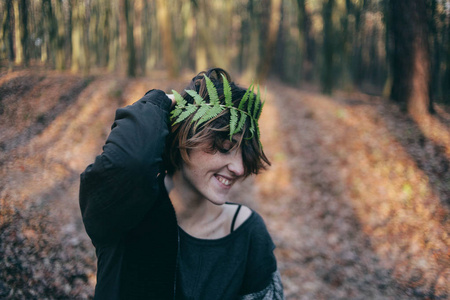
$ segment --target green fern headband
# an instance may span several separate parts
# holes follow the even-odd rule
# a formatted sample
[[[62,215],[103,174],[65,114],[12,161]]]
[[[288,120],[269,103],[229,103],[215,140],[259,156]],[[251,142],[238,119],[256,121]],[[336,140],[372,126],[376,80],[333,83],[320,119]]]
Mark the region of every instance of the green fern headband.
[[[174,125],[183,121],[193,114],[192,122],[197,122],[195,126],[197,127],[217,116],[223,111],[227,109],[230,111],[230,130],[229,135],[231,140],[234,134],[242,132],[247,119],[251,120],[249,130],[252,136],[247,139],[252,139],[256,133],[258,142],[261,149],[260,134],[258,122],[264,104],[261,100],[259,85],[257,87],[256,99],[254,99],[254,88],[253,84],[247,89],[237,108],[233,106],[231,88],[227,79],[222,73],[223,87],[225,100],[225,104],[220,104],[217,90],[211,80],[205,74],[206,85],[210,100],[208,104],[195,90],[185,90],[194,100],[194,103],[189,103],[176,91],[172,90],[176,101],[176,105],[174,109],[171,113],[171,120]]]

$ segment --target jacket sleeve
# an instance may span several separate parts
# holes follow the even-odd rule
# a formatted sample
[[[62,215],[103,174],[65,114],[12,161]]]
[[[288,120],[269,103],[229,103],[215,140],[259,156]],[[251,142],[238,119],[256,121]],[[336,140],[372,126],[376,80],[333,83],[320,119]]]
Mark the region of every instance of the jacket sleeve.
[[[243,295],[238,298],[240,300],[285,300],[284,295],[283,288],[279,271],[278,270],[272,273],[271,280],[267,286],[263,290]]]
[[[151,90],[142,98],[132,105],[117,110],[110,134],[103,148],[102,154],[96,157],[95,162],[87,167],[80,177],[80,189],[79,200],[83,221],[87,232],[95,246],[113,241],[121,237],[122,233],[129,230],[138,224],[156,201],[158,194],[158,187],[157,176],[160,170],[166,137],[169,131],[169,125],[168,114],[170,110],[171,102],[164,92],[159,90]]]

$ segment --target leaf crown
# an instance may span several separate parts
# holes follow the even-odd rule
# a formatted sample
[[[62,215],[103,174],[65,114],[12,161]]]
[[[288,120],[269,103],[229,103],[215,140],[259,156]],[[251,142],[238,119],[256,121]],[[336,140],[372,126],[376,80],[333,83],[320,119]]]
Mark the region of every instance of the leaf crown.
[[[221,74],[223,81],[224,103],[220,103],[217,90],[210,78],[204,75],[206,86],[210,101],[206,102],[195,90],[184,90],[194,99],[194,103],[189,103],[176,91],[172,90],[177,104],[171,113],[172,126],[176,124],[184,121],[194,114],[191,122],[196,122],[194,129],[218,116],[222,112],[228,109],[230,113],[229,133],[230,141],[234,135],[243,131],[246,121],[249,120],[249,130],[252,135],[246,139],[251,139],[256,135],[257,140],[261,149],[260,134],[258,120],[261,114],[264,104],[261,100],[259,85],[257,85],[256,99],[255,100],[254,86],[252,83],[241,99],[238,106],[233,106],[231,87],[225,75]]]

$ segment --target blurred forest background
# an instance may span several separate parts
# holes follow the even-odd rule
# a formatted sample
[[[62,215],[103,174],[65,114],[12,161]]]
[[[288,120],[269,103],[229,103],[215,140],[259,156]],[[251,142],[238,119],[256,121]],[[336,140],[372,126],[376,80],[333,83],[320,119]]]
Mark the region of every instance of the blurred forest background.
[[[215,66],[229,70],[237,82],[248,86],[253,79],[267,86],[267,103],[261,119],[262,141],[273,164],[269,170],[236,189],[234,198],[258,210],[264,218],[277,246],[276,253],[287,299],[448,299],[450,295],[450,0],[242,0],[232,1],[174,0],[1,0],[0,8],[0,299],[88,299],[93,297],[96,265],[95,254],[81,222],[77,199],[79,174],[100,152],[117,108],[134,102],[151,88],[180,91],[197,72]]]
[[[88,75],[99,68],[108,72],[120,71],[130,76],[144,76],[156,69],[167,69],[173,78],[182,70],[203,70],[211,66],[219,66],[232,71],[242,73],[251,78],[264,79],[271,75],[296,86],[310,82],[319,83],[323,91],[329,93],[335,88],[350,90],[355,88],[375,92],[383,91],[397,101],[405,100],[414,89],[409,83],[413,76],[424,76],[430,84],[420,88],[429,90],[430,99],[450,103],[450,26],[449,22],[450,2],[445,0],[396,1],[382,0],[271,0],[217,1],[195,0],[119,0],[115,1],[97,0],[3,0],[0,7],[1,27],[0,61],[4,67],[39,65],[60,70],[68,69]]]

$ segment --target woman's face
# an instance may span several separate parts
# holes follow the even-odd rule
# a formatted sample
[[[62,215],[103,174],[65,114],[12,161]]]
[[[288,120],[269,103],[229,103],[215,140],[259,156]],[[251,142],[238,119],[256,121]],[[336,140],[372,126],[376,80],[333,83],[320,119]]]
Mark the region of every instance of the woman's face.
[[[223,145],[223,148],[213,153],[206,152],[200,147],[189,152],[190,164],[184,164],[180,172],[186,187],[192,191],[194,195],[210,201],[215,204],[219,205],[223,204],[228,200],[227,196],[233,184],[244,177],[244,167],[242,157],[241,149],[237,147],[231,151],[235,141],[226,140]]]

